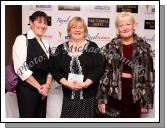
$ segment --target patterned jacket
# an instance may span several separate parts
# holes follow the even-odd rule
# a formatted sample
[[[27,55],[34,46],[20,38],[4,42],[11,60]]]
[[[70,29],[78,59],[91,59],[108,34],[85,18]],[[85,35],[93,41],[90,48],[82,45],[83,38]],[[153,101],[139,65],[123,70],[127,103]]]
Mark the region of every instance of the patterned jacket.
[[[134,40],[132,54],[132,58],[130,61],[124,58],[123,57],[123,48],[121,40],[119,36],[111,40],[112,41],[102,48],[102,53],[104,58],[105,68],[104,73],[100,80],[100,84],[99,84],[97,97],[98,101],[98,103],[103,103],[107,104],[108,96],[112,96],[116,99],[121,100],[121,77],[123,66],[124,63],[129,65],[132,69],[132,91],[133,101],[134,103],[139,100],[141,101],[141,106],[143,107],[147,107],[152,108],[153,106],[154,92],[154,75],[153,56],[150,44],[148,44],[141,38],[134,34],[133,36]]]

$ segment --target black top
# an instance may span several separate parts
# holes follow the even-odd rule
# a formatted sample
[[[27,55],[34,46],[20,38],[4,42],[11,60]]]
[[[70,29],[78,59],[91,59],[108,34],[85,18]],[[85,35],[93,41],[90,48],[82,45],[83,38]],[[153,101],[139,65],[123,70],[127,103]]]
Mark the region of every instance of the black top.
[[[46,83],[47,77],[50,71],[51,67],[50,57],[48,58],[46,54],[42,48],[39,44],[36,38],[32,38],[34,39],[28,39],[27,49],[27,53],[26,64],[24,64],[23,67],[26,65],[27,65],[29,69],[33,72],[32,74],[35,79],[42,85],[42,84]],[[21,81],[21,79],[20,79],[20,83],[25,85],[25,86],[29,87],[34,90],[37,91],[37,89],[31,86],[31,85],[24,81]]]
[[[86,40],[88,41],[88,45],[86,50],[84,50],[82,55],[80,55],[78,59],[79,59],[81,67],[82,67],[82,73],[84,76],[84,81],[87,79],[91,79],[93,82],[93,84],[87,88],[84,88],[83,91],[83,98],[87,98],[96,96],[97,88],[99,81],[99,79],[103,72],[103,65],[102,56],[98,47],[96,43]],[[57,48],[54,55],[50,56],[53,58],[51,58],[53,63],[53,68],[51,72],[53,78],[59,82],[61,78],[65,77],[64,78],[68,79],[68,75],[70,72],[70,65],[71,57],[70,57],[65,49],[63,44],[60,44]],[[64,86],[63,87],[63,92],[65,97],[71,98],[71,96],[72,90]],[[68,42],[65,43],[68,47]]]

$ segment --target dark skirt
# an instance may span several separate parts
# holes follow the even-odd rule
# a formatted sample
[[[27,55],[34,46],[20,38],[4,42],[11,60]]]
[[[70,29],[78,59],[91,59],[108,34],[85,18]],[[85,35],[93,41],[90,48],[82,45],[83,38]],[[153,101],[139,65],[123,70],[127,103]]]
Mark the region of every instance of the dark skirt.
[[[111,97],[110,96],[109,102],[109,106],[111,106],[121,111],[121,118],[140,118],[141,116],[141,114],[140,101],[138,101],[135,103],[133,103],[132,96],[132,89],[131,87],[132,79],[128,78],[122,78],[122,99],[120,100],[115,99]]]
[[[96,98],[94,97],[82,99],[80,99],[80,94],[79,92],[75,92],[75,96],[74,99],[72,99],[65,97],[63,99],[63,103],[62,107],[61,118],[94,118],[95,116],[95,107],[97,107]]]

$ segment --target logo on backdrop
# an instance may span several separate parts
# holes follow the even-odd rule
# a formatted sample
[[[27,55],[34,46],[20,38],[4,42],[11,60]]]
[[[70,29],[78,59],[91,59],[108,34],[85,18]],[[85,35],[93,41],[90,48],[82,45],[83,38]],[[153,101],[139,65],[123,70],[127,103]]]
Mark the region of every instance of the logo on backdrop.
[[[144,25],[144,29],[150,29],[155,30],[155,20],[145,20]]]
[[[30,9],[35,10],[39,9],[42,10],[51,10],[52,9],[52,5],[32,5],[31,4]]]
[[[63,11],[61,10],[66,11],[80,11],[80,6],[68,5],[58,5],[58,10]]]
[[[44,38],[48,39],[52,39],[54,37],[51,35],[44,35]]]
[[[50,16],[48,16],[48,26],[51,26],[52,24],[52,17]]]
[[[153,5],[146,5],[144,6],[143,4],[143,13],[153,15],[151,14],[155,14],[155,6]]]
[[[110,6],[102,5],[104,6],[100,5],[96,5],[98,6],[90,6],[89,10],[87,11],[100,12],[110,12],[111,11],[111,7]]]
[[[117,12],[123,12],[124,11],[125,12],[138,13],[138,5],[117,5],[116,9],[117,7],[116,11],[117,9]]]
[[[150,43],[155,42],[155,34],[150,37],[146,36],[143,37],[144,41],[147,41],[145,42]]]
[[[66,18],[58,17],[56,22],[57,22],[59,26],[61,26],[68,23],[70,19],[70,16],[69,16]]]
[[[155,56],[155,46],[154,48],[155,42],[155,34],[151,35],[153,36],[147,37],[149,36],[145,36],[144,35],[143,40],[152,46],[152,51],[154,58]]]
[[[105,36],[101,35],[98,31],[98,33],[91,35],[93,34],[88,34],[87,38],[89,39],[87,40],[98,41],[110,41],[111,39],[111,37],[109,36]]]
[[[109,28],[109,20],[110,22],[109,18],[88,18],[88,27],[98,27]]]
[[[70,38],[70,36],[67,36],[65,32],[59,31],[58,30],[59,37],[58,42],[61,43],[68,41]]]
[[[94,6],[95,11],[96,10],[105,11],[109,11],[110,10],[110,6],[105,6],[97,5],[99,6]]]

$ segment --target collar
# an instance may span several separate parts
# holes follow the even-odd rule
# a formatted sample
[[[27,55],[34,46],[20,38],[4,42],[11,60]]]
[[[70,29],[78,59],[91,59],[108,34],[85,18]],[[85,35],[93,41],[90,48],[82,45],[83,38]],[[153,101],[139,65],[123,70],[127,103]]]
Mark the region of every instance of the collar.
[[[32,30],[33,29],[31,29],[27,31],[27,37],[28,39],[32,39],[36,38],[37,40],[41,40],[37,37],[36,36]],[[44,43],[45,40],[42,38],[41,39]]]
[[[140,43],[143,41],[142,38],[138,37],[139,36],[135,33],[133,33],[133,45],[136,46],[140,46]],[[113,39],[113,43],[114,42],[116,46],[122,46],[122,43],[120,35],[117,35],[117,37]]]
[[[33,31],[31,29],[27,31],[27,37],[28,39],[32,39],[36,38],[36,37]]]

